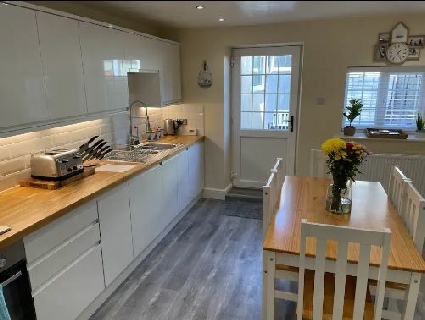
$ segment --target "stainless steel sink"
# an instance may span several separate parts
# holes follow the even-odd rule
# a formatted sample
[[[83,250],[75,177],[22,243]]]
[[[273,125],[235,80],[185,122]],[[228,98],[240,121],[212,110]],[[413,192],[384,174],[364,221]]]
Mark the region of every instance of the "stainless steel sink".
[[[167,143],[153,142],[149,142],[141,145],[141,148],[144,149],[162,150],[166,150],[173,149],[179,146],[178,144]]]

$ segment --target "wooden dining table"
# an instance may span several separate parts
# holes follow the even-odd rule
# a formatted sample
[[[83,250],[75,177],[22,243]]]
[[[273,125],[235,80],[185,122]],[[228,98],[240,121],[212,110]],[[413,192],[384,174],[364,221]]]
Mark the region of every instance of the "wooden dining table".
[[[375,230],[390,229],[392,234],[388,266],[387,281],[403,283],[408,285],[405,308],[402,319],[407,320],[413,320],[418,296],[421,274],[425,272],[425,262],[410,236],[395,207],[379,182],[355,181],[352,186],[352,209],[351,214],[340,215],[328,212],[325,208],[326,192],[331,180],[327,178],[294,176],[286,176],[282,188],[279,203],[271,220],[263,244],[263,320],[267,319],[267,313],[274,304],[274,290],[275,268],[276,264],[298,267],[299,263],[301,237],[301,219],[306,219],[310,222]],[[359,255],[359,246],[350,243],[347,258],[347,274],[357,275],[357,266]],[[380,249],[374,246],[371,251],[369,277],[377,280],[380,257]],[[335,272],[336,246],[334,242],[327,241],[326,272]],[[314,239],[307,238],[306,263],[314,269],[315,245]]]

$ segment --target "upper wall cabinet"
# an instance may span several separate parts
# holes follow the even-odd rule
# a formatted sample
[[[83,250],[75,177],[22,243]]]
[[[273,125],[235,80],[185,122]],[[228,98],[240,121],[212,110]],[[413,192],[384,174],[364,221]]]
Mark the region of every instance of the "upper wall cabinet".
[[[180,61],[180,45],[178,44],[165,41],[158,41],[159,47],[159,51],[161,55],[160,77],[161,79],[161,92],[162,104],[166,105],[180,102],[182,98],[181,93],[181,83],[180,76],[181,78]]]
[[[126,71],[131,72],[139,72],[144,70],[149,71],[158,71],[161,65],[161,61],[159,49],[157,41],[154,39],[142,36],[135,34],[125,34],[125,41],[126,59],[130,61],[130,68]]]
[[[57,119],[75,116],[80,116],[87,113],[86,102],[84,87],[84,79],[80,46],[78,22],[67,18],[37,11],[36,15],[40,40],[41,54],[45,77],[47,104],[52,120]]]
[[[88,112],[92,113],[118,110],[122,110],[128,108],[128,94],[127,71],[130,67],[125,56],[125,33],[117,30],[88,23],[79,22],[82,52]]]
[[[48,120],[49,116],[44,88],[43,70],[40,56],[40,52],[35,12],[31,10],[24,9],[9,5],[0,5],[0,39],[1,43],[0,58],[0,130],[10,127]]]

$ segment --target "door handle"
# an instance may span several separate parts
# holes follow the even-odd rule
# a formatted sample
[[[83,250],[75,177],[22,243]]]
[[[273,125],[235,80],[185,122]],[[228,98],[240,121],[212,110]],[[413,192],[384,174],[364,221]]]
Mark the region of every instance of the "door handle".
[[[290,120],[288,121],[290,124],[290,132],[293,132],[294,126],[294,116],[290,116]]]
[[[23,272],[19,271],[18,272],[3,282],[1,284],[2,287],[6,287],[9,284],[14,281],[22,275],[22,273]]]

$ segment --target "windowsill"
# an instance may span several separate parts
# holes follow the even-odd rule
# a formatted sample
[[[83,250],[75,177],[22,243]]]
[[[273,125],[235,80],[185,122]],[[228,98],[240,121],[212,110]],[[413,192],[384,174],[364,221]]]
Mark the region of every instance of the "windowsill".
[[[422,136],[418,137],[417,138],[415,133],[413,132],[409,132],[408,135],[407,139],[389,138],[368,138],[365,132],[358,132],[353,136],[347,136],[341,133],[335,137],[337,137],[345,139],[360,140],[365,139],[373,141],[384,141],[389,142],[387,141],[394,142],[403,142],[401,141],[408,142],[417,142],[415,143],[421,142],[425,142],[425,134]]]

